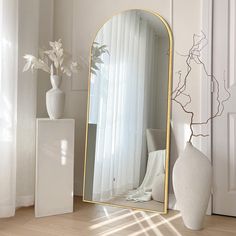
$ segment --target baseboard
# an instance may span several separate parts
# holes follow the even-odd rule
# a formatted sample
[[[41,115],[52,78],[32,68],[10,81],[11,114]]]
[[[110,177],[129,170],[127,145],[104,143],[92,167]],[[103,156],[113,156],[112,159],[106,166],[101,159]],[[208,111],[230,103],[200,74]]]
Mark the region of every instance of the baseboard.
[[[16,200],[16,207],[26,207],[34,205],[34,197],[33,195],[30,195],[26,196],[18,196]]]

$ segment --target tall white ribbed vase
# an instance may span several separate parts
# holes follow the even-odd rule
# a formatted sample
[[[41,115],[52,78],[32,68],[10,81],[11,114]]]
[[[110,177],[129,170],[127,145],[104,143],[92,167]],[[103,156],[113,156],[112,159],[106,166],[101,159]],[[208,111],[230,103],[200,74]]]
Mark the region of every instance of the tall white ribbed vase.
[[[204,219],[208,205],[209,200],[211,191],[212,181],[212,167],[210,162],[206,156],[192,145],[191,143],[187,142],[184,151],[181,156],[177,160],[173,169],[173,185],[174,191],[176,198],[177,204],[180,210],[185,226],[190,229],[195,230],[199,230],[203,228]]]
[[[51,120],[52,119],[58,119],[62,117],[64,112],[65,100],[65,94],[61,89],[60,91],[60,87],[62,79],[60,76],[55,75],[51,75],[50,78],[51,83],[52,87],[46,94],[46,106],[48,114]]]

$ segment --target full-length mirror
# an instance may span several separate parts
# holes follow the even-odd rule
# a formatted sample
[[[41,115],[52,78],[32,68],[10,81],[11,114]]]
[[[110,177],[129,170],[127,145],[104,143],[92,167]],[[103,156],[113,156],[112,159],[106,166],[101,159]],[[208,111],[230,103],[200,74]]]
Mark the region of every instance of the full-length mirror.
[[[84,185],[84,200],[86,201],[161,212],[165,213],[167,209],[169,149],[170,105],[171,70],[172,44],[171,32],[165,20],[157,14],[142,10],[128,10],[114,16],[106,22],[97,34],[91,49],[91,56],[88,101],[87,134]]]

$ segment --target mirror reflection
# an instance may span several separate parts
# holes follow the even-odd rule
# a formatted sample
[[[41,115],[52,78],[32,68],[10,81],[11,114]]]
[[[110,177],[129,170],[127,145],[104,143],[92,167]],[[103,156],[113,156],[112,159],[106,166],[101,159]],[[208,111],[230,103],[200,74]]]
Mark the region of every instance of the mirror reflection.
[[[161,212],[165,211],[164,204],[166,191],[165,190],[166,163],[167,143],[170,139],[167,133],[168,119],[168,103],[169,59],[170,38],[166,27],[163,22],[158,16],[143,10],[129,10],[116,15],[103,25],[96,37],[91,50],[91,62],[89,88],[89,108],[87,124],[87,137],[84,194],[84,200],[88,201],[106,203],[140,209],[144,209]]]

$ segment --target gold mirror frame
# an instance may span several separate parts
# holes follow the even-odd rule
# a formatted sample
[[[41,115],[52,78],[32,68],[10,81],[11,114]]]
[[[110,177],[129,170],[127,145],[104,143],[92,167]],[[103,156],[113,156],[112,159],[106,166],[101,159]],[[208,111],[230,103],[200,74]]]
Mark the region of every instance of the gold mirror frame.
[[[165,19],[159,14],[155,12],[149,10],[141,9],[135,8],[137,9],[127,9],[119,12],[110,17],[99,29],[96,34],[91,44],[90,51],[89,72],[88,83],[87,106],[86,130],[85,153],[84,165],[83,186],[83,201],[85,202],[103,205],[115,207],[119,208],[123,208],[142,211],[155,212],[155,213],[158,211],[154,211],[147,209],[143,209],[138,208],[119,205],[112,204],[103,202],[91,201],[84,198],[85,193],[86,171],[87,154],[88,132],[88,126],[90,102],[90,92],[91,70],[91,65],[92,45],[98,33],[107,22],[113,17],[123,12],[131,10],[141,10],[151,14],[159,18],[164,25],[167,31],[169,38],[169,58],[168,63],[169,61],[168,70],[168,97],[167,108],[166,141],[166,157],[165,164],[166,168],[165,181],[165,187],[164,208],[163,212],[159,212],[157,213],[163,214],[167,214],[168,208],[168,199],[169,177],[169,172],[170,150],[170,126],[171,104],[171,99],[172,81],[173,47],[173,40],[172,31],[169,25]]]

